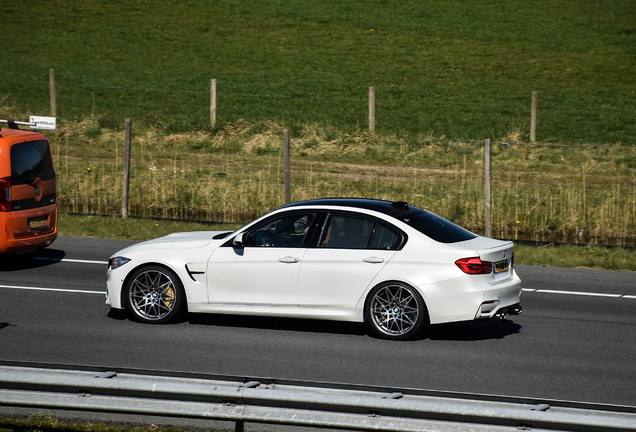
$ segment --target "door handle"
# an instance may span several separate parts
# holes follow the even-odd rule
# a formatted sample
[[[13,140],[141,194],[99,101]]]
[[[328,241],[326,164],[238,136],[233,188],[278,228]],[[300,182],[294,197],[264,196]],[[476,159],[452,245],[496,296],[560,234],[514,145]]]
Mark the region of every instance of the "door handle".
[[[375,257],[372,256],[372,257],[363,258],[362,261],[368,263],[377,264],[375,263],[380,263],[384,262],[384,260],[383,258]]]
[[[287,256],[285,257],[279,258],[278,261],[282,263],[295,263],[299,262],[300,259],[295,257]]]

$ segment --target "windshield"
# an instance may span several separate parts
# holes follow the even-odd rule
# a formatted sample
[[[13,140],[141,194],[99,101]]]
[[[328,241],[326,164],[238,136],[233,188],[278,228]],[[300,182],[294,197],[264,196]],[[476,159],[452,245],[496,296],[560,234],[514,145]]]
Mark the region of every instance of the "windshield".
[[[48,142],[43,140],[38,141],[33,141],[16,144],[11,147],[11,171],[12,179],[16,184],[33,182],[37,177],[44,181],[51,180],[55,178]]]
[[[469,231],[443,218],[424,210],[420,210],[404,215],[399,219],[434,240],[443,243],[453,243],[472,239],[478,236]]]

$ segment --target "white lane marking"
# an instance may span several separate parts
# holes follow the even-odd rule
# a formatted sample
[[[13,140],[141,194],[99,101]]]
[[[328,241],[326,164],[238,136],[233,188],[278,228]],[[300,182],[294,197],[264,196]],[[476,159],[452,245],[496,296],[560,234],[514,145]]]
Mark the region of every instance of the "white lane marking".
[[[529,292],[556,294],[574,295],[583,296],[593,296],[597,297],[618,298],[623,298],[636,299],[636,296],[629,295],[613,294],[599,293],[587,292],[569,291],[559,290],[537,289],[522,288],[522,291]]]
[[[60,292],[79,293],[96,294],[105,295],[105,291],[99,291],[77,290],[53,288],[34,287],[20,286],[0,285],[0,288],[19,289],[28,290],[51,291]]]
[[[586,292],[567,291],[555,290],[548,290],[540,289],[535,292],[541,293],[560,294],[576,295],[583,296],[591,296],[604,297],[619,298],[623,295],[615,294],[596,293]]]
[[[55,258],[37,257],[34,259],[39,260],[43,260],[61,262],[72,262],[79,263],[96,264],[107,265],[108,263],[107,261],[85,260],[61,258],[63,259]]]

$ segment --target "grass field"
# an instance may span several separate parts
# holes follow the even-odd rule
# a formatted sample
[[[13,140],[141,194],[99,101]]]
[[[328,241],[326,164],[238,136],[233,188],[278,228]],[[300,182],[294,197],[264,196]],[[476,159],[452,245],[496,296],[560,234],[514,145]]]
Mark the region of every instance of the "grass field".
[[[124,425],[100,423],[82,423],[75,421],[61,420],[49,415],[42,414],[40,415],[34,415],[27,418],[17,417],[0,417],[0,432],[187,432],[182,429],[170,427],[160,427],[153,424],[149,425]],[[214,430],[209,431],[214,432]]]
[[[375,86],[378,134],[428,134],[465,140],[502,139],[516,132],[527,142],[531,91],[539,92],[537,139],[544,142],[619,143],[632,146],[636,141],[636,10],[632,1],[558,0],[537,4],[519,0],[460,1],[374,0],[327,1],[217,0],[114,0],[104,1],[36,0],[27,6],[16,3],[3,5],[2,66],[0,70],[0,105],[14,115],[47,115],[50,111],[48,80],[51,67],[57,71],[58,117],[79,121],[89,117],[101,119],[103,126],[131,117],[150,126],[179,124],[209,125],[210,79],[218,80],[218,126],[244,119],[253,124],[271,120],[294,130],[310,124],[349,132],[366,128],[368,86]]]
[[[132,216],[242,223],[283,204],[281,135],[284,128],[292,129],[292,201],[327,196],[359,196],[407,201],[437,213],[481,234],[484,228],[484,138],[493,138],[493,236],[505,238],[572,241],[582,229],[585,242],[636,244],[636,8],[631,1],[557,0],[538,5],[517,0],[457,1],[315,1],[162,0],[102,1],[38,0],[25,7],[10,4],[3,8],[3,66],[0,70],[0,119],[49,114],[49,69],[56,69],[59,130],[50,134],[58,180],[58,202],[62,213],[121,214],[124,118],[134,119],[130,212]],[[539,92],[537,145],[528,145],[530,92]],[[375,86],[377,133],[367,132],[368,86]],[[210,79],[218,80],[218,125],[210,129]]]
[[[636,148],[609,146],[526,145],[513,142],[494,142],[492,153],[492,236],[503,238],[576,242],[578,233],[582,228],[584,243],[634,245],[636,241]],[[441,140],[425,136],[378,136],[370,134],[347,135],[311,129],[291,136],[291,201],[333,196],[350,196],[402,201],[430,210],[478,233],[483,233],[485,223],[484,142]],[[133,137],[129,210],[132,216],[238,223],[249,221],[284,204],[283,183],[282,136],[280,125],[251,127],[245,123],[213,133],[194,129],[182,134],[135,131]],[[62,212],[121,215],[123,183],[123,133],[89,128],[91,123],[60,129],[51,141],[58,177],[58,204]]]

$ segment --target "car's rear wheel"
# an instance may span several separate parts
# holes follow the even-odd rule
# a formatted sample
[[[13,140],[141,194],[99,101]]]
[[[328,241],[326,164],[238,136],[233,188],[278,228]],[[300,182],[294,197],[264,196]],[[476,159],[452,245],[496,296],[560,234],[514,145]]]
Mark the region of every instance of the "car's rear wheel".
[[[429,320],[427,309],[421,296],[412,286],[399,282],[386,282],[372,289],[365,304],[365,314],[367,323],[376,334],[385,339],[404,340],[415,336]]]
[[[128,280],[126,291],[126,304],[129,310],[137,320],[147,323],[163,323],[172,319],[179,313],[184,296],[183,287],[178,277],[169,269],[159,266],[144,266],[135,271]]]

